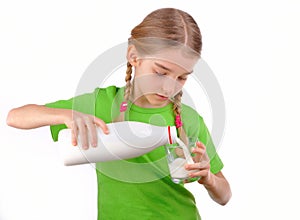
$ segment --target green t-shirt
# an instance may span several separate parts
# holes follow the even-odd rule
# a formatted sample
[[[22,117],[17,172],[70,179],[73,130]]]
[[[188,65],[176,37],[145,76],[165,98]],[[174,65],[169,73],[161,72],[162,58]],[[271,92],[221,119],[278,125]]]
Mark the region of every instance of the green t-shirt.
[[[171,180],[167,166],[166,155],[164,145],[150,152],[139,157],[126,160],[103,162],[96,163],[96,171],[98,183],[98,219],[105,220],[111,219],[114,220],[118,219],[131,220],[139,219],[140,220],[149,219],[196,220],[201,219],[197,209],[194,197],[182,184],[176,184]],[[118,88],[114,86],[104,88],[96,88],[93,93],[84,94],[68,100],[61,100],[56,102],[45,104],[49,107],[58,108],[72,109],[101,118],[104,122],[109,123],[119,114],[119,106],[122,101],[124,92],[124,88]],[[193,109],[183,104],[181,115],[183,123],[183,127],[188,137],[197,137],[206,146],[208,155],[210,157],[211,173],[217,173],[223,168],[223,164],[216,151],[208,130],[201,116]],[[137,121],[160,126],[173,126],[175,122],[171,104],[161,108],[142,108],[133,104],[130,104],[126,113],[125,121]],[[54,125],[50,127],[52,136],[54,141],[58,141],[58,135],[60,130],[67,127],[64,125]]]

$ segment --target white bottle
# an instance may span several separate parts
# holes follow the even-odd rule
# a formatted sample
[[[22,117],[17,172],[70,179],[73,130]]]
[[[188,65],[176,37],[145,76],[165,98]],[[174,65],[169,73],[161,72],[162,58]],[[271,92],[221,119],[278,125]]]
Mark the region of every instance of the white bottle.
[[[98,129],[97,127],[98,141],[97,147],[93,147],[89,146],[88,150],[81,149],[80,136],[78,142],[78,147],[71,146],[71,129],[65,129],[60,131],[58,144],[61,151],[64,162],[66,166],[88,163],[102,162],[107,161],[124,159],[128,159],[140,156],[147,153],[160,146],[167,144],[172,144],[177,142],[177,134],[175,126],[166,126],[164,127],[152,125],[140,122],[128,121],[120,122],[107,124],[110,133],[106,136],[99,127]]]

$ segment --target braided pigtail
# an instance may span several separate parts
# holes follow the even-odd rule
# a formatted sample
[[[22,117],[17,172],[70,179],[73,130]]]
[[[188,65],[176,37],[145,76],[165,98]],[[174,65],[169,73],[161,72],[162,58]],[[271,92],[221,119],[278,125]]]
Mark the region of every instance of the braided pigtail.
[[[132,73],[132,65],[128,62],[127,61],[127,66],[126,75],[125,79],[126,85],[124,93],[124,100],[127,102],[129,100],[131,92],[132,84],[131,85]]]
[[[181,100],[183,92],[181,90],[174,98],[173,106],[173,110],[175,117],[175,123],[176,127],[178,130],[179,137],[187,146],[188,144],[188,139],[186,134],[183,128],[183,124],[181,118]]]
[[[121,104],[120,109],[120,113],[118,117],[114,120],[114,122],[118,122],[126,120],[125,119],[125,113],[127,109],[128,102],[130,98],[132,87],[131,81],[132,77],[132,66],[128,61],[127,63],[127,67],[125,80],[126,84],[124,92],[124,100]]]

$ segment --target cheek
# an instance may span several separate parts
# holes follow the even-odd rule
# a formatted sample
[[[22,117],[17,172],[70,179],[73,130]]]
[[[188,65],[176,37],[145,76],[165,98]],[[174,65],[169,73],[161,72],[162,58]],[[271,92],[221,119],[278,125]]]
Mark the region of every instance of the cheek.
[[[138,86],[141,93],[141,94],[138,95],[144,95],[156,93],[162,88],[163,82],[163,81],[158,79],[158,77],[154,74],[140,74],[135,77],[135,85]]]
[[[185,81],[178,80],[178,82],[177,80],[174,88],[174,95],[181,91],[185,83]]]
[[[187,80],[183,81],[179,81],[178,84],[182,87],[185,85],[186,81]]]
[[[145,60],[139,60],[138,59],[137,64],[135,67],[135,71],[136,75],[140,76],[148,74],[152,72],[152,70],[149,65]]]

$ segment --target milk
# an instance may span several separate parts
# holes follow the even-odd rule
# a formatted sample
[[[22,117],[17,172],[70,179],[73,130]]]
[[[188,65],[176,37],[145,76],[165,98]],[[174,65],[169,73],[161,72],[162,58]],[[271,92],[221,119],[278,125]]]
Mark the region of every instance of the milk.
[[[188,178],[188,176],[189,172],[184,168],[185,163],[186,165],[186,160],[183,158],[176,158],[175,160],[169,163],[169,166],[171,177],[175,179],[183,179]]]

